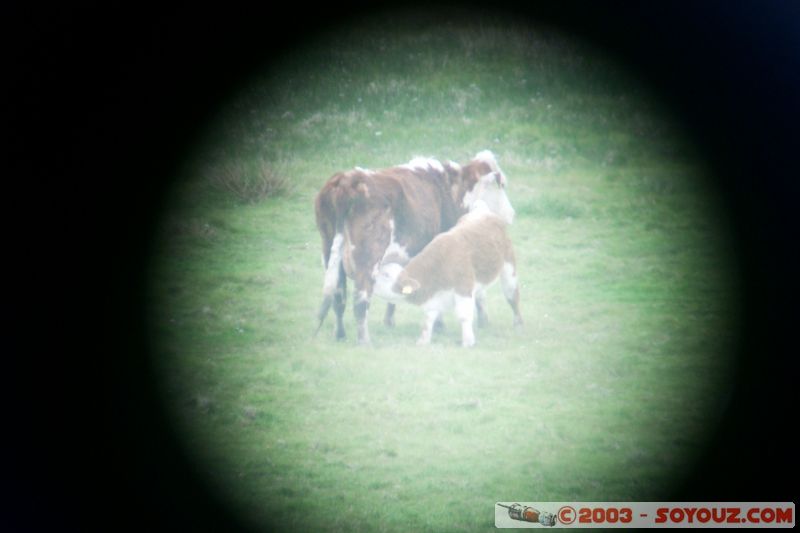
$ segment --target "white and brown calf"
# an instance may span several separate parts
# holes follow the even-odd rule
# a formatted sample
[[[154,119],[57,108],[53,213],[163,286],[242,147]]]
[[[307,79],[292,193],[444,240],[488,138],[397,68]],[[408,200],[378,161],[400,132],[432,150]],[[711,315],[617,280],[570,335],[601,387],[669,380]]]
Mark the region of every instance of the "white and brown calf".
[[[386,263],[381,266],[374,289],[376,294],[393,302],[404,301],[421,306],[425,313],[425,321],[418,344],[428,344],[431,339],[434,323],[443,311],[453,307],[462,329],[462,346],[467,347],[474,346],[473,315],[477,304],[479,322],[486,320],[484,298],[485,288],[500,277],[504,294],[514,313],[514,326],[522,326],[522,320],[519,310],[519,291],[513,247],[506,231],[507,222],[484,206],[480,206],[460,219],[452,229],[435,237],[422,251],[408,262],[404,267],[396,263]]]

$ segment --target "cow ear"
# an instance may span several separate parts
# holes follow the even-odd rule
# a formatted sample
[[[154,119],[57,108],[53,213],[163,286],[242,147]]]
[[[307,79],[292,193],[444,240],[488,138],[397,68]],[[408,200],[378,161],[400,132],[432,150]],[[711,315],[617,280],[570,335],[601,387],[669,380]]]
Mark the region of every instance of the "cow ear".
[[[462,167],[457,163],[451,160],[449,160],[444,163],[445,174],[448,180],[448,183],[453,183],[457,181],[461,177],[462,173]]]
[[[494,184],[503,189],[506,185],[506,179],[502,172],[498,171],[494,171],[481,178],[488,183]]]

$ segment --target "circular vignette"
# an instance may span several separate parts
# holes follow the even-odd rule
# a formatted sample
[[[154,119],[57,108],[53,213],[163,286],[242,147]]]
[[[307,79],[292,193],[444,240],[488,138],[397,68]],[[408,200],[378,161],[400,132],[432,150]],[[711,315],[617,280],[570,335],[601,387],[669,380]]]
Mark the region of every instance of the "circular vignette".
[[[452,499],[468,502],[474,513],[458,518],[465,527],[481,522],[481,503],[500,491],[516,499],[561,500],[664,499],[684,480],[719,421],[730,389],[739,307],[738,272],[729,246],[731,238],[702,151],[669,107],[644,84],[589,44],[545,27],[525,27],[500,17],[471,24],[414,18],[387,31],[387,19],[378,17],[332,32],[278,63],[226,101],[191,155],[166,204],[151,266],[151,345],[163,403],[187,454],[221,498],[254,526],[294,528],[324,523],[345,529],[367,522],[378,501],[380,521],[391,529],[450,526],[453,522],[433,511]],[[399,309],[396,330],[380,328],[381,305],[372,304],[373,351],[335,343],[325,332],[311,338],[322,275],[312,197],[332,173],[358,165],[377,168],[403,163],[416,154],[464,161],[485,147],[493,150],[510,179],[509,195],[519,216],[510,230],[519,258],[526,332],[512,335],[500,297],[490,292],[491,328],[478,332],[479,347],[469,352],[451,346],[453,325],[429,351],[413,348],[419,310]]]

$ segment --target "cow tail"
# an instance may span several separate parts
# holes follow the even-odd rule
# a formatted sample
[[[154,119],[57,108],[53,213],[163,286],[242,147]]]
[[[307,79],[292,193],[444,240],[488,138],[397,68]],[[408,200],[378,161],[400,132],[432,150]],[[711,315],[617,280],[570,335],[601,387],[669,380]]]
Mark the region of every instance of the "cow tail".
[[[328,313],[333,301],[333,295],[325,295],[318,311],[317,318],[318,316],[318,323],[316,328],[314,332],[314,336],[316,336],[320,330]]]

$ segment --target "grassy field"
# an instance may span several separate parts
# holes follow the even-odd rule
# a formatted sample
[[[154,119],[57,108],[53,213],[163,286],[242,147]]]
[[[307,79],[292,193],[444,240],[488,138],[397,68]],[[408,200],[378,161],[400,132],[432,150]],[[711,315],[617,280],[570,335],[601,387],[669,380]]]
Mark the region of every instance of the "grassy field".
[[[705,188],[703,159],[670,114],[638,81],[593,50],[554,33],[486,24],[479,26],[415,27],[415,31],[365,31],[325,37],[275,66],[225,106],[185,168],[185,178],[174,192],[152,264],[152,344],[166,408],[185,439],[185,446],[223,499],[255,525],[304,530],[494,530],[494,501],[647,500],[665,498],[691,465],[721,409],[729,379],[731,343],[735,340],[737,287],[712,191]],[[357,347],[351,306],[346,314],[347,342],[334,342],[332,316],[318,337],[311,338],[322,284],[319,237],[314,224],[313,196],[332,173],[358,165],[379,169],[421,155],[464,162],[485,147],[494,151],[510,182],[509,196],[518,213],[510,232],[517,250],[525,330],[514,333],[511,314],[497,285],[488,291],[490,326],[476,331],[478,346],[464,351],[453,315],[445,316],[447,330],[423,350],[414,345],[422,319],[419,309],[399,306],[395,330],[382,326],[383,302],[374,299],[370,319],[373,347]],[[266,198],[239,198],[219,185],[219,173],[234,167],[243,173],[264,169],[289,181],[285,192]]]

